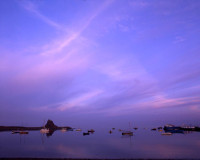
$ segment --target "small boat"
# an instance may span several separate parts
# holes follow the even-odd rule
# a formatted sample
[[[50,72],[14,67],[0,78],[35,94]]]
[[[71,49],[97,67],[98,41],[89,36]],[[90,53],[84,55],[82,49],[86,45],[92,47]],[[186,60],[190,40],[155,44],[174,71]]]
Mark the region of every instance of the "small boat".
[[[181,129],[185,131],[200,131],[200,128],[195,126],[182,126]]]
[[[45,120],[42,128],[40,131],[40,133],[45,134],[49,133],[50,132],[48,128],[45,127]]]
[[[12,131],[12,134],[16,134],[20,133],[20,131]]]
[[[66,132],[68,130],[66,128],[62,128],[61,131],[62,132]]]
[[[44,134],[49,133],[49,129],[45,128],[44,128],[40,130],[40,133]]]
[[[133,132],[129,131],[124,131],[126,132],[122,132],[122,135],[126,135],[133,136]]]
[[[154,129],[150,129],[153,131],[158,130],[156,128],[152,128]]]
[[[88,135],[89,135],[89,132],[83,132],[83,136]]]
[[[92,133],[96,131],[92,129],[87,131],[90,132]]]
[[[172,125],[170,124],[168,124],[164,126],[164,130],[167,131],[169,131],[174,130],[172,131],[177,130],[182,130],[181,127]]]
[[[21,131],[18,133],[23,134],[28,134],[30,132],[26,131]]]
[[[76,129],[76,131],[82,131],[82,129]]]
[[[109,132],[111,135],[112,131],[112,130],[110,130]]]
[[[136,130],[139,128],[135,127],[136,128],[132,128]]]
[[[123,130],[121,129],[117,130],[120,132]]]
[[[162,135],[172,135],[172,133],[170,132],[164,132],[166,133],[162,133]]]
[[[131,123],[129,121],[129,130],[125,131],[122,132],[122,136],[123,135],[133,136],[133,133],[131,129],[132,127],[131,128]]]

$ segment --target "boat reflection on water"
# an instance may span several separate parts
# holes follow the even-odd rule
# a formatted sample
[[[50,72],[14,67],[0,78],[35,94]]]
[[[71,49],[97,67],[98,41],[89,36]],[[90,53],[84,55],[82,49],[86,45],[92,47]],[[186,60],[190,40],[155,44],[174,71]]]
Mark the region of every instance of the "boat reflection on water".
[[[89,132],[83,132],[83,136],[88,135],[89,135]]]
[[[160,135],[172,135],[172,133],[170,132],[165,132]]]

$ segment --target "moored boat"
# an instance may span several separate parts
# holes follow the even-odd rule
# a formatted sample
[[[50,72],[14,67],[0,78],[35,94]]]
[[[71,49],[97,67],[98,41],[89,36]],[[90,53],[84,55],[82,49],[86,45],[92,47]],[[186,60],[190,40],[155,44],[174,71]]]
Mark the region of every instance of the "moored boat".
[[[96,131],[92,129],[91,129],[87,131],[90,132],[92,133]]]
[[[125,131],[121,133],[123,134],[121,135],[126,135],[133,136],[133,132],[129,131]]]
[[[153,131],[154,131],[158,130],[155,128],[150,129]]]
[[[20,133],[20,131],[12,131],[12,134],[16,134]]]
[[[200,131],[200,127],[192,126],[184,126],[180,128],[183,130],[186,131]]]
[[[45,128],[44,128],[40,130],[40,133],[45,134],[45,133],[49,133],[49,129]]]
[[[181,130],[181,127],[172,125],[170,124],[168,124],[164,126],[164,130],[166,131],[167,129],[167,131],[172,130]]]
[[[68,130],[66,128],[62,128],[61,131],[62,132],[66,132]]]
[[[29,134],[29,132],[27,131],[21,131],[18,133],[23,134]]]

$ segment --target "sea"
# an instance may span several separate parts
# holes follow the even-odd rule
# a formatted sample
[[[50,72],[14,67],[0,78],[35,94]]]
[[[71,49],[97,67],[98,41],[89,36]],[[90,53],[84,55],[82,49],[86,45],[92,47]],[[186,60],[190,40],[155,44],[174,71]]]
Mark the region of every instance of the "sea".
[[[200,159],[200,132],[192,132],[174,133],[171,135],[161,135],[165,131],[160,131],[156,130],[154,131],[149,128],[145,128],[131,129],[133,132],[133,136],[126,135],[122,135],[122,131],[118,127],[107,129],[97,128],[92,128],[96,131],[87,135],[83,135],[83,132],[87,132],[88,129],[82,128],[82,131],[76,131],[76,128],[72,131],[61,132],[60,130],[55,131],[52,135],[48,135],[40,133],[40,131],[31,131],[27,134],[12,134],[12,131],[6,132],[0,132],[0,158],[69,158],[87,158],[94,159],[92,158],[105,159]],[[111,129],[112,133],[109,133]]]

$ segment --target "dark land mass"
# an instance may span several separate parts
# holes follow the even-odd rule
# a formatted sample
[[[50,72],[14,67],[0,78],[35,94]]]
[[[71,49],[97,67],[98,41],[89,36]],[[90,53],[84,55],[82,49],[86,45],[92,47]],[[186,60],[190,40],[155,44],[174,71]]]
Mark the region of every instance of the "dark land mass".
[[[0,158],[0,160],[176,160],[172,158],[173,159],[158,159],[144,158],[146,159],[138,158],[140,159],[134,158],[131,159],[127,158],[111,159],[101,158],[97,159],[99,158],[93,158],[95,159],[91,158]],[[191,159],[177,159],[180,160],[193,160]],[[195,160],[197,160],[196,158]]]
[[[0,131],[17,131],[15,130],[22,131],[30,131],[41,130],[42,128],[46,128],[50,130],[51,131],[59,130],[63,128],[66,128],[68,130],[72,129],[72,128],[68,126],[60,127],[56,126],[52,120],[48,120],[45,126],[43,127],[31,127],[15,126],[0,126]]]

